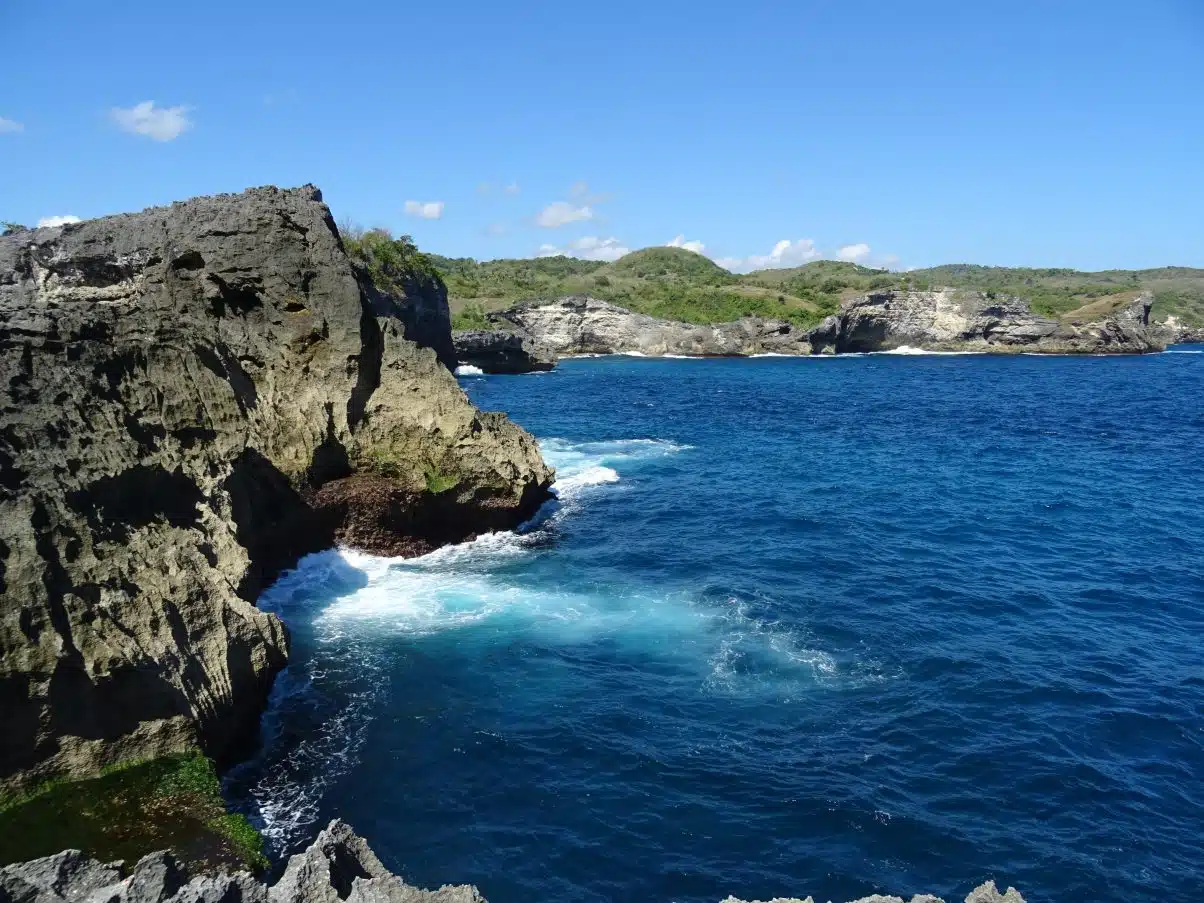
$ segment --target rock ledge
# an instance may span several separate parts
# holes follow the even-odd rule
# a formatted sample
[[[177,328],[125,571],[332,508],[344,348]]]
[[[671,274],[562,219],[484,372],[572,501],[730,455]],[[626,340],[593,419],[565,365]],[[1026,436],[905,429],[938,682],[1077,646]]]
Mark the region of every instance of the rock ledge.
[[[340,903],[488,903],[472,885],[448,885],[434,891],[415,889],[386,869],[364,840],[345,823],[337,819],[321,832],[308,849],[291,857],[280,879],[272,886],[265,885],[246,872],[205,874],[188,879],[170,853],[159,852],[143,857],[127,875],[122,863],[99,863],[74,850],[0,869],[0,903]],[[1001,894],[990,880],[967,895],[964,903],[1026,903],[1014,887]],[[852,903],[907,903],[901,897],[873,895]],[[767,903],[816,903],[810,896],[804,899],[779,897]],[[944,903],[939,897],[921,895],[911,898],[911,903]],[[733,896],[722,903],[745,903]]]

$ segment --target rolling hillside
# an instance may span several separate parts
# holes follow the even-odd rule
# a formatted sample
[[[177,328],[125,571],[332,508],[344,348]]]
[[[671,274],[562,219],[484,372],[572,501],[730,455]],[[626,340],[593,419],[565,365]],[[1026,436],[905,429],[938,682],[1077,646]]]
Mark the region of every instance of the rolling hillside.
[[[944,286],[1019,296],[1044,315],[1074,320],[1095,319],[1130,301],[1141,291],[1152,290],[1158,303],[1154,313],[1159,320],[1172,315],[1187,323],[1204,326],[1204,269],[1173,267],[1133,271],[1113,270],[1091,273],[1065,269],[1004,268],[961,264],[897,273],[836,261],[820,260],[793,269],[763,270],[744,275],[732,274],[705,257],[680,248],[656,247],[633,252],[612,263],[558,257],[484,261],[428,255],[447,284],[456,327],[483,326],[486,313],[522,302],[584,293],[651,315],[695,323],[723,322],[749,315],[783,319],[808,327],[836,310],[844,299],[873,290],[892,288],[930,289]]]

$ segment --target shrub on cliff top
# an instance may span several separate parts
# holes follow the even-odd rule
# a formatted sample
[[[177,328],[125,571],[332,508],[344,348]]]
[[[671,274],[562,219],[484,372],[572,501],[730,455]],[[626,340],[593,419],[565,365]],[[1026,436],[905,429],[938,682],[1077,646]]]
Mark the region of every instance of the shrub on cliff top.
[[[440,281],[440,276],[429,256],[419,250],[409,234],[394,239],[388,229],[378,228],[365,231],[349,225],[342,236],[345,249],[351,258],[367,270],[375,286],[383,292],[403,296],[407,294],[407,287]]]

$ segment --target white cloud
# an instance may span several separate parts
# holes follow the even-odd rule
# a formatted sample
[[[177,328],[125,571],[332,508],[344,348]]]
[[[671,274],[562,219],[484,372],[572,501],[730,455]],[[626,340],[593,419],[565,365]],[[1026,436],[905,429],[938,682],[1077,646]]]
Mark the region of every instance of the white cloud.
[[[0,133],[18,133],[23,132],[24,126],[22,123],[2,117],[0,117]]]
[[[426,201],[406,200],[404,206],[404,212],[408,215],[419,217],[425,219],[435,220],[441,218],[446,204],[442,201]]]
[[[80,217],[73,215],[43,217],[37,221],[37,228],[56,227],[71,223],[76,223],[81,221]]]
[[[776,243],[768,255],[754,255],[744,258],[725,257],[716,259],[716,263],[733,272],[748,272],[761,269],[784,268],[799,266],[822,257],[822,253],[811,239],[801,239],[793,241],[784,239]]]
[[[538,213],[535,220],[537,226],[545,228],[558,228],[574,222],[593,219],[595,215],[594,210],[588,204],[579,206],[565,201],[558,201],[550,204]]]
[[[696,240],[686,240],[684,234],[680,234],[665,244],[669,247],[681,248],[701,255],[705,255],[705,246],[703,242]]]
[[[857,243],[841,247],[837,252],[836,256],[838,260],[861,263],[867,260],[871,252],[870,246],[865,243]]]
[[[191,127],[192,123],[185,114],[191,109],[185,106],[164,107],[156,107],[153,101],[146,101],[129,108],[114,107],[111,111],[112,118],[121,129],[131,133],[143,135],[162,142],[171,141]]]
[[[630,248],[625,246],[616,237],[602,238],[591,235],[568,242],[566,246],[560,247],[549,244],[541,245],[536,255],[537,257],[566,256],[590,260],[613,261],[631,252]]]
[[[505,193],[511,195],[517,195],[520,191],[520,187],[516,180],[506,185],[504,189]]]

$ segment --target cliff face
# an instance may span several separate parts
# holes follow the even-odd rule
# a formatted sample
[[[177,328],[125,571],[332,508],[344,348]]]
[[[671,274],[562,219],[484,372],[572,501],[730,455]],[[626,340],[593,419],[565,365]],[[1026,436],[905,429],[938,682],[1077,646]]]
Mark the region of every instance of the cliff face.
[[[0,238],[0,712],[0,783],[16,785],[61,773],[83,774],[120,759],[155,756],[197,745],[218,759],[232,754],[254,724],[273,679],[287,658],[287,634],[278,620],[251,604],[259,590],[299,556],[340,538],[413,551],[523,520],[544,500],[551,477],[531,437],[500,415],[480,414],[431,351],[406,340],[404,322],[388,316],[345,254],[329,213],[315,188],[284,191],[268,188]]]
[[[702,326],[665,320],[633,312],[601,300],[584,296],[573,296],[545,304],[520,306],[495,315],[498,320],[526,333],[558,355],[627,353],[636,352],[647,355],[742,356],[764,353],[800,354],[811,352],[807,334],[785,322],[748,317],[731,323]]]
[[[169,853],[155,853],[142,858],[127,875],[121,863],[103,864],[72,851],[0,869],[0,901],[26,903],[76,903],[83,900],[111,903],[335,903],[341,899],[351,903],[488,903],[473,885],[446,886],[436,891],[421,890],[408,885],[386,869],[365,841],[341,821],[333,821],[307,850],[291,857],[281,878],[269,888],[246,873],[201,875],[188,880]],[[1012,888],[1001,894],[990,880],[966,896],[965,903],[1024,903],[1024,898]],[[853,903],[905,903],[901,898],[876,895]],[[914,896],[911,903],[942,903],[939,897]],[[778,899],[771,903],[809,903],[805,901]],[[732,896],[723,903],[743,903]]]
[[[923,292],[888,291],[859,296],[843,303],[840,310],[807,333],[789,322],[747,318],[728,323],[701,326],[659,319],[589,297],[568,297],[551,303],[522,305],[491,316],[560,355],[634,353],[649,355],[742,356],[767,353],[797,355],[886,351],[905,346],[932,351],[1026,351],[1040,353],[1139,353],[1163,350],[1171,332],[1150,324],[1151,297],[1145,294],[1107,319],[1079,324],[1038,317],[1022,300],[957,290]]]
[[[813,353],[847,353],[881,351],[906,346],[928,350],[1025,351],[1044,353],[1140,353],[1165,349],[1165,337],[1148,322],[1152,298],[1146,294],[1108,319],[1081,325],[1037,317],[1024,302],[1014,298],[996,298],[980,292],[946,290],[925,292],[895,291],[872,293],[844,303],[837,315],[828,318],[810,333]]]

